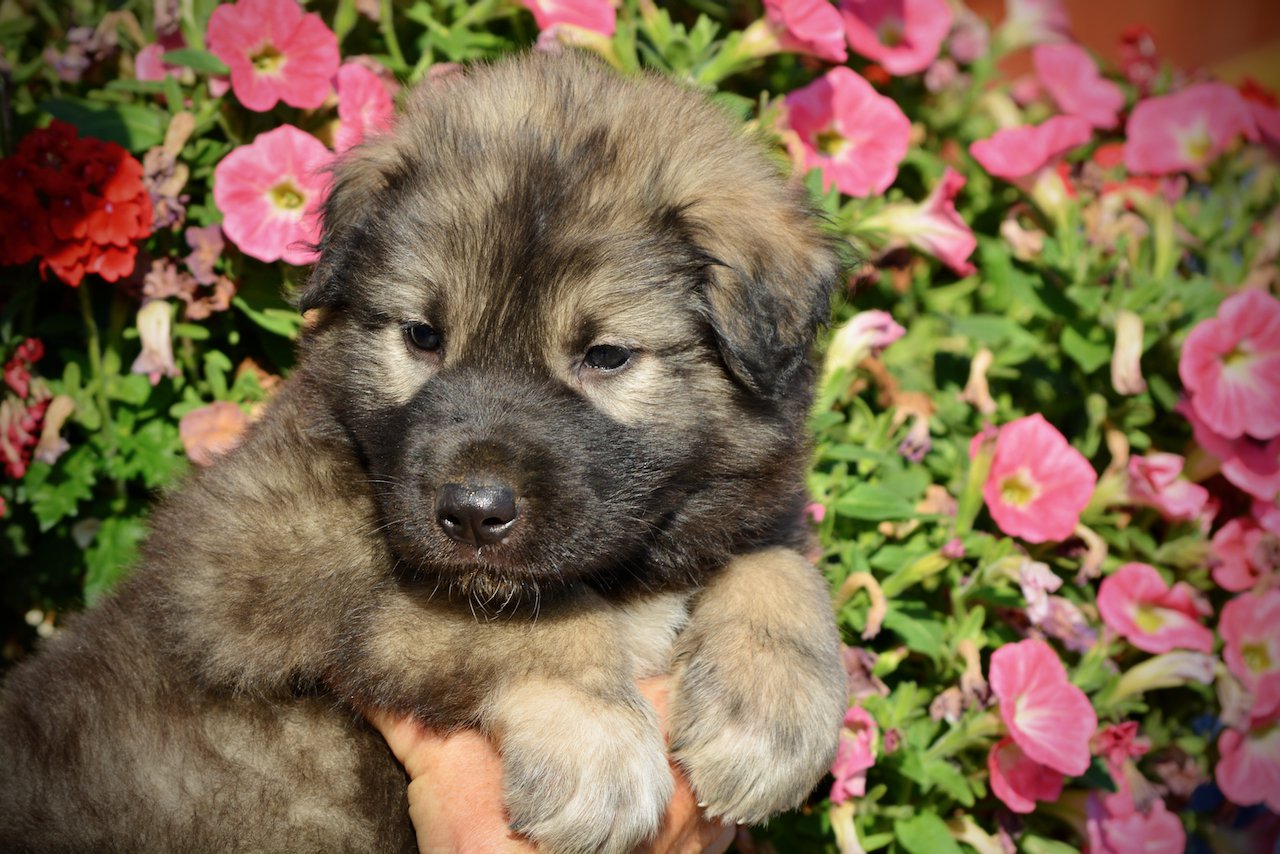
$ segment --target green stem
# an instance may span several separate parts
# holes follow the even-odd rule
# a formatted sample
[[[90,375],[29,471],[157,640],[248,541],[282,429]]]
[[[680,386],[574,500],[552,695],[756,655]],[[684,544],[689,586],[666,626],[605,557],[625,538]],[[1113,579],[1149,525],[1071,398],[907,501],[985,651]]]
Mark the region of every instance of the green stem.
[[[117,441],[106,389],[107,379],[103,363],[99,330],[94,314],[92,302],[87,283],[83,283],[77,288],[82,317],[86,333],[86,343],[95,398],[102,420],[102,430],[105,435],[105,442],[108,456],[114,456],[117,450]]]
[[[386,42],[387,48],[396,66],[394,70],[398,72],[405,72],[407,65],[396,36],[393,15],[393,5],[391,0],[380,0],[380,15],[379,28]]]
[[[969,719],[959,726],[954,726],[937,740],[926,751],[924,757],[926,762],[948,758],[969,747],[985,744],[1002,731],[1002,721],[992,712],[985,712]]]

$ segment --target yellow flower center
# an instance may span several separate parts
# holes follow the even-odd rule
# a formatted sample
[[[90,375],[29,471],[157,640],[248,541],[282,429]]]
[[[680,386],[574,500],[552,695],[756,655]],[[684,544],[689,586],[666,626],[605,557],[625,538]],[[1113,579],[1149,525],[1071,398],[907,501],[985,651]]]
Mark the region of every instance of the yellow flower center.
[[[303,207],[306,201],[306,196],[291,180],[287,179],[269,189],[271,200],[277,207],[288,210],[295,210]]]
[[[829,157],[835,157],[842,153],[848,146],[849,142],[846,138],[833,128],[828,128],[818,133],[815,139],[815,147],[818,152]]]
[[[890,18],[883,21],[877,29],[877,37],[881,44],[890,47],[897,47],[904,43],[905,28],[904,22]]]
[[[1242,657],[1247,667],[1253,672],[1263,672],[1269,670],[1272,666],[1270,652],[1266,644],[1260,643],[1245,644],[1242,648]]]
[[[1185,158],[1192,163],[1201,163],[1207,160],[1212,152],[1213,144],[1207,126],[1202,122],[1192,127],[1186,128],[1184,132],[1178,135],[1178,140]]]
[[[271,74],[279,71],[284,62],[285,58],[269,41],[256,51],[250,58],[256,70],[265,74]]]
[[[1001,480],[999,486],[1000,497],[1004,503],[1019,507],[1026,506],[1038,496],[1039,489],[1024,468],[1019,470]]]
[[[1165,621],[1161,609],[1148,603],[1137,604],[1134,615],[1134,621],[1138,628],[1146,633],[1153,633],[1157,631],[1163,626]]]

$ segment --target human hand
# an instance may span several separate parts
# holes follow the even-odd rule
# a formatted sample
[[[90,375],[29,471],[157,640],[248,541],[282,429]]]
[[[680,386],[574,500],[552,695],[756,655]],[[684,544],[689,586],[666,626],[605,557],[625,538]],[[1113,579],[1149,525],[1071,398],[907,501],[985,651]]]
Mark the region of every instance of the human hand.
[[[410,719],[373,711],[367,718],[380,731],[409,776],[409,812],[422,854],[480,854],[536,854],[534,845],[510,830],[502,801],[502,761],[494,745],[478,731],[464,730],[445,736],[426,730]],[[676,789],[656,838],[638,850],[647,854],[718,854],[728,849],[736,830],[705,818],[696,806],[696,798],[682,775],[673,767]],[[654,705],[664,722],[666,714],[667,679],[662,677],[641,681],[640,692]]]

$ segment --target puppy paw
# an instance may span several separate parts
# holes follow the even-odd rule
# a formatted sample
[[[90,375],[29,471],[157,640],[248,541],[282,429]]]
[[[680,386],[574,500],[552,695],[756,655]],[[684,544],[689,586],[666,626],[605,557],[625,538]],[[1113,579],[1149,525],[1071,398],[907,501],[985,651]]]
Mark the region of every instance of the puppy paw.
[[[655,834],[675,785],[654,711],[637,694],[615,703],[591,697],[562,684],[540,683],[521,686],[504,696],[499,721],[500,746],[504,764],[504,797],[512,828],[537,843],[539,850],[559,854],[598,852],[627,852]]]
[[[742,627],[723,625],[712,631],[686,630],[677,659],[670,718],[671,750],[709,816],[745,824],[758,824],[778,813],[799,805],[831,766],[837,747],[839,728],[847,698],[847,682],[835,650],[798,644],[795,639],[749,637]]]

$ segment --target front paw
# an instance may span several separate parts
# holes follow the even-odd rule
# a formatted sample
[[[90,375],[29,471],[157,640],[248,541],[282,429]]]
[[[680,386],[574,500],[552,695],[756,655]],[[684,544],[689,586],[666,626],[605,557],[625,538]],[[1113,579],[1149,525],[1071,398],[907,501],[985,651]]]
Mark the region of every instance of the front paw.
[[[504,798],[513,829],[536,842],[540,850],[560,854],[628,851],[655,834],[675,785],[654,711],[634,691],[611,700],[588,695],[564,684],[541,682],[526,684],[507,692],[500,704],[497,726],[504,766]]]
[[[708,816],[754,825],[800,804],[827,771],[835,757],[840,723],[846,706],[847,682],[835,647],[825,639],[808,646],[803,638],[759,638],[741,625],[690,627],[681,639],[673,685],[670,724],[672,753],[684,770]]]

